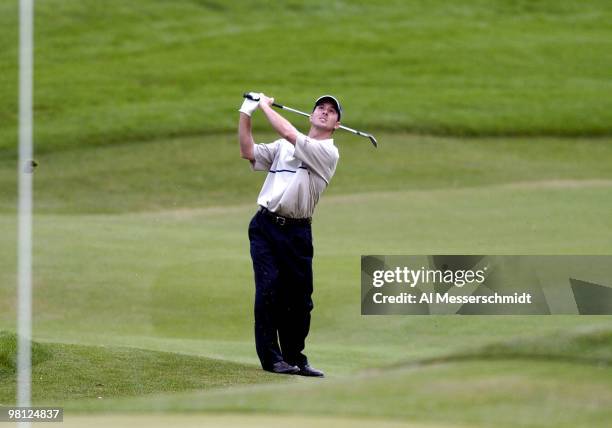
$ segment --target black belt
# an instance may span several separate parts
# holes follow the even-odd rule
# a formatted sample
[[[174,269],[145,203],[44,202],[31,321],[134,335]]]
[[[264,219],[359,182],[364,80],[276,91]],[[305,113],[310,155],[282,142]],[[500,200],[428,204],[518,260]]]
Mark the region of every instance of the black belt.
[[[312,217],[304,218],[291,218],[278,215],[275,213],[260,205],[259,212],[270,218],[277,224],[281,226],[288,225],[310,225],[312,221]]]

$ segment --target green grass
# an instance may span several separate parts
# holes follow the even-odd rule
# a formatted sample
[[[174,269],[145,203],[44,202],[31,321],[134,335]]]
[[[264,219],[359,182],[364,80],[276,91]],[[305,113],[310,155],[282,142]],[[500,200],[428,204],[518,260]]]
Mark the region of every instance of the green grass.
[[[330,417],[295,415],[249,414],[210,414],[194,413],[180,414],[172,413],[168,414],[160,413],[140,413],[138,414],[86,414],[72,414],[66,419],[62,426],[67,428],[87,426],[92,428],[113,426],[119,428],[129,428],[135,425],[154,427],[180,426],[186,428],[214,428],[223,427],[240,428],[246,426],[253,428],[281,428],[287,426],[295,428],[308,428],[314,426],[341,428],[366,428],[374,426],[381,428],[447,428],[451,427],[458,428],[457,424],[447,425],[418,424],[383,418],[379,419],[335,416]]]
[[[82,410],[100,408],[129,411],[178,410],[185,412],[203,411],[235,413],[252,412],[268,414],[300,414],[306,409],[310,414],[392,419],[437,425],[449,423],[470,426],[533,427],[549,426],[568,427],[606,426],[610,416],[610,379],[607,375],[609,368],[556,363],[513,361],[494,362],[478,361],[447,365],[437,365],[416,369],[399,370],[374,376],[360,376],[342,381],[319,384],[308,383],[272,388],[232,388],[227,390],[178,395],[171,397],[162,395],[132,400],[100,403],[82,402],[77,404]]]
[[[494,342],[477,349],[422,360],[420,363],[430,364],[478,359],[495,360],[507,360],[511,359],[545,361],[556,361],[604,367],[612,365],[612,330],[608,328],[594,328],[590,326],[570,331],[557,331],[551,334],[522,337],[502,342]],[[396,366],[414,366],[414,362],[410,361]]]
[[[451,135],[611,135],[612,109],[611,57],[612,11],[609,1],[495,1],[471,0],[460,4],[438,1],[397,2],[335,1],[290,2],[250,1],[228,2],[184,0],[169,2],[160,0],[120,1],[47,0],[36,4],[35,138],[39,154],[62,148],[234,131],[242,92],[256,89],[275,95],[279,102],[307,110],[316,95],[333,91],[345,104],[346,125],[375,132],[390,131]],[[15,153],[17,104],[17,2],[5,1],[0,4],[0,96],[4,101],[0,110],[0,147],[6,157]],[[257,119],[256,128],[268,128],[261,118]]]
[[[315,265],[315,310],[309,348],[315,361],[329,369],[332,375],[347,374],[366,367],[397,363],[407,358],[433,357],[467,346],[482,345],[494,340],[518,336],[531,329],[540,334],[577,326],[609,323],[609,317],[478,317],[457,320],[453,317],[360,317],[358,290],[360,254],[374,253],[430,253],[609,254],[611,241],[601,231],[610,229],[610,185],[579,181],[568,184],[501,186],[361,194],[350,196],[325,196],[320,204],[314,228],[316,250]],[[253,204],[217,208],[106,215],[37,215],[35,222],[35,332],[46,340],[96,344],[127,345],[160,350],[173,350],[209,357],[256,364],[252,343],[252,276],[245,227],[254,210]],[[0,301],[7,302],[14,300],[14,275],[10,269],[15,237],[4,246],[2,259],[7,261]],[[3,236],[10,236],[15,226],[14,217],[0,216]],[[14,307],[7,305],[0,322],[8,327],[14,324]]]
[[[607,374],[612,360],[611,331],[609,327],[575,329],[533,339],[510,340],[473,348],[467,353],[452,353],[437,359],[412,359],[404,364],[362,371],[349,377],[334,377],[326,381],[269,375],[250,366],[199,357],[118,347],[84,346],[34,342],[34,401],[40,404],[64,403],[69,413],[97,410],[143,413],[152,411],[197,412],[300,414],[307,408],[309,415],[399,420],[436,425],[452,421],[461,425],[538,426],[602,426],[610,415],[612,377]],[[14,368],[1,371],[0,403],[11,404],[14,387]],[[0,350],[14,347],[15,336],[1,333]]]
[[[123,327],[139,333],[149,333],[152,327],[165,329],[173,317],[194,321],[183,328],[173,327],[172,333],[192,337],[202,333],[213,334],[216,325],[201,321],[222,311],[228,322],[215,338],[231,337],[231,328],[239,319],[242,324],[250,318],[252,272],[249,259],[246,226],[255,209],[253,204],[232,207],[114,215],[38,215],[35,220],[35,268],[42,313],[51,312],[44,325],[58,330],[80,318],[80,325],[104,323],[104,329]],[[322,200],[314,226],[317,266],[322,284],[323,301],[334,299],[327,309],[332,313],[335,305],[350,307],[346,298],[359,299],[353,288],[359,277],[359,255],[373,253],[426,254],[439,252],[557,254],[608,254],[611,242],[601,231],[610,228],[611,186],[574,182],[566,186],[505,186],[443,190],[394,192],[333,197],[329,195]],[[4,302],[10,301],[11,291],[9,275],[15,240],[15,218],[2,215],[0,223],[6,244],[2,249],[2,259],[6,260]],[[212,312],[202,311],[196,318],[190,315],[202,304],[218,304],[221,298],[224,305]],[[342,312],[337,312],[328,322],[343,324]],[[10,320],[12,314],[6,313],[3,318]],[[183,307],[192,308],[180,314]],[[370,205],[371,210],[359,209]]]
[[[273,382],[278,381],[278,377],[262,371],[255,366],[165,352],[159,352],[128,348],[32,342],[33,364],[32,375],[33,381],[32,400],[37,403],[45,403],[49,404],[82,398],[105,399],[111,397],[139,395],[155,392],[172,392],[188,390],[199,390],[232,385]],[[14,345],[17,337],[0,331],[0,403],[14,404],[16,389],[16,371]]]
[[[612,358],[612,350],[609,343],[610,329],[578,331],[541,338],[538,345],[542,349],[556,349],[566,360],[562,362],[533,359],[530,354],[532,346],[510,342],[498,344],[512,353],[503,355],[491,354],[491,348],[474,349],[470,356],[458,355],[460,362],[449,356],[444,363],[432,362],[413,363],[407,367],[365,372],[359,375],[327,382],[310,382],[270,387],[242,387],[174,395],[161,394],[156,396],[109,402],[82,401],[69,403],[68,407],[76,410],[109,409],[138,412],[166,409],[187,411],[240,412],[257,412],[281,414],[301,414],[304,408],[315,414],[369,418],[389,418],[436,425],[451,421],[455,424],[471,426],[498,426],[509,427],[556,426],[565,427],[588,426],[604,426],[612,414],[612,378],[608,373]],[[605,361],[588,362],[572,352],[564,353],[557,343],[559,339],[568,344],[573,344],[585,354],[605,356]]]
[[[218,206],[230,204],[254,203],[263,178],[263,173],[252,173],[247,162],[239,158],[237,137],[233,135],[217,135],[209,137],[184,138],[92,148],[88,147],[40,155],[34,181],[37,213],[118,213]],[[339,133],[337,137],[341,158],[336,175],[325,196],[403,190],[463,188],[521,182],[571,180],[612,180],[612,139],[505,138],[487,139],[466,139],[414,136],[399,134],[380,134],[381,148],[375,151],[366,139]],[[0,160],[0,211],[10,212],[16,205],[16,165],[15,160]],[[275,136],[260,132],[256,137],[261,142],[273,141]]]
[[[360,255],[370,254],[612,254],[612,152],[611,7],[608,1],[532,1],[402,2],[398,1],[222,2],[213,0],[137,1],[48,0],[36,3],[35,138],[36,152],[34,238],[34,404],[66,405],[69,424],[75,412],[204,412],[215,426],[369,426],[441,426],[599,427],[611,420],[611,316],[360,316]],[[317,94],[334,92],[344,101],[346,125],[374,132],[381,144],[375,151],[366,140],[339,131],[335,137],[342,156],[335,177],[318,206],[313,226],[315,241],[315,307],[307,352],[313,364],[328,373],[324,380],[272,376],[259,370],[252,338],[253,278],[246,231],[264,175],[252,173],[239,157],[236,137],[237,111],[244,90],[262,90],[295,107],[307,110]],[[0,311],[0,403],[12,403],[15,388],[16,248],[17,1],[0,1]],[[275,139],[260,113],[253,119],[258,143]],[[304,132],[306,121],[288,116]],[[100,426],[120,425],[102,418]]]
[[[441,317],[398,316],[364,317],[359,314],[359,255],[372,253],[403,254],[457,253],[474,254],[610,254],[612,188],[609,168],[611,153],[606,140],[545,139],[534,144],[531,139],[460,139],[387,135],[388,151],[341,141],[342,165],[317,210],[315,222],[315,308],[307,352],[313,363],[328,372],[324,383],[292,378],[284,380],[298,384],[263,386],[267,379],[257,366],[252,337],[253,282],[245,228],[255,209],[254,198],[264,175],[251,173],[244,161],[237,158],[235,137],[210,137],[196,143],[214,147],[219,166],[199,171],[180,155],[198,147],[193,139],[56,152],[43,155],[35,177],[38,187],[34,233],[34,329],[36,342],[55,347],[56,355],[34,369],[71,376],[34,380],[36,403],[67,405],[68,411],[142,411],[301,414],[336,417],[358,416],[445,425],[450,422],[473,426],[490,426],[495,420],[521,413],[514,426],[597,426],[609,416],[607,369],[583,361],[609,364],[609,334],[588,336],[583,332],[609,331],[611,316]],[[0,327],[15,329],[15,217],[8,202],[0,218]],[[172,192],[138,187],[148,179],[176,186],[177,205],[158,201]],[[90,379],[100,378],[107,387],[104,400],[82,401],[92,393]],[[226,189],[234,179],[238,191],[225,199],[215,193],[214,178]],[[200,192],[184,186],[183,170],[199,175]],[[78,179],[78,160],[87,163],[96,162],[89,179]],[[10,179],[15,164],[4,160],[0,173]],[[244,384],[233,376],[245,367],[252,376]],[[162,367],[169,367],[162,376],[143,376]],[[130,169],[129,165],[137,157],[146,167]],[[188,376],[194,364],[201,376]],[[120,356],[124,364],[121,369],[112,363]],[[201,391],[182,394],[176,391],[195,388]],[[426,361],[445,361],[439,364],[414,365]],[[567,383],[576,387],[561,396]],[[150,172],[158,167],[163,180]],[[441,406],[434,413],[430,402]],[[9,183],[1,186],[10,195]]]
[[[4,331],[0,331],[0,376],[3,377],[16,371],[17,363],[17,335]],[[47,346],[40,344],[36,342],[32,342],[31,349],[31,362],[33,366],[37,365],[48,360],[51,356]],[[1,398],[0,401],[6,401]]]

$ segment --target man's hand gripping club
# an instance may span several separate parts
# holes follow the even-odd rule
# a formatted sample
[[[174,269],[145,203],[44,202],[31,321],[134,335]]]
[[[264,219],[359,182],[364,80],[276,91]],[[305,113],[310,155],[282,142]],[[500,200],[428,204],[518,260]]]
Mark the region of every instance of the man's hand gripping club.
[[[262,110],[268,120],[277,133],[292,144],[295,145],[298,132],[292,124],[271,108],[275,98],[271,98],[262,93],[250,92],[250,97],[244,100],[240,109],[241,115],[239,125],[239,136],[241,157],[248,160],[254,164],[254,141],[252,136],[251,121],[251,117],[258,107]]]

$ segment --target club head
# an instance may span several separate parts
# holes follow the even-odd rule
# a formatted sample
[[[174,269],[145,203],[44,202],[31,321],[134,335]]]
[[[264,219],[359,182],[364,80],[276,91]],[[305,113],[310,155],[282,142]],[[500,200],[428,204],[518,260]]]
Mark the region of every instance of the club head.
[[[376,149],[377,147],[377,141],[374,136],[373,136],[370,134],[368,134],[368,137],[374,146]]]

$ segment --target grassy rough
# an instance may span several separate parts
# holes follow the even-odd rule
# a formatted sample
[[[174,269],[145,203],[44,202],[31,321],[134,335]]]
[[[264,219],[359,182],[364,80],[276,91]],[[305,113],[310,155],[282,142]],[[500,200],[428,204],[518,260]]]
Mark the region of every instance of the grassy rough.
[[[236,111],[245,90],[260,90],[275,95],[281,103],[308,110],[316,94],[334,92],[344,101],[347,125],[372,132],[391,131],[451,135],[610,135],[612,131],[612,88],[609,75],[612,8],[609,1],[507,1],[426,2],[315,0],[304,7],[300,2],[241,1],[230,4],[189,0],[141,0],[137,2],[81,0],[48,0],[36,4],[35,142],[40,153],[62,148],[235,131]],[[0,148],[5,156],[12,155],[16,135],[17,3],[7,1],[0,4],[0,99]],[[255,127],[268,127],[259,117]]]
[[[17,363],[17,335],[7,331],[0,331],[0,371],[4,376],[16,373]],[[35,366],[51,358],[52,352],[47,345],[32,341],[31,344],[31,351],[32,365]]]
[[[105,399],[154,393],[193,390],[202,390],[233,385],[276,382],[281,379],[260,370],[255,366],[174,353],[152,351],[121,347],[87,346],[67,344],[33,342],[32,399],[34,403],[43,404],[61,403],[67,400],[90,398],[97,399]],[[0,337],[0,371],[2,378],[0,385],[0,403],[13,404],[15,397],[16,378],[14,364],[14,335],[3,333]],[[5,370],[5,352],[8,357],[10,370]]]

